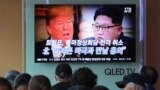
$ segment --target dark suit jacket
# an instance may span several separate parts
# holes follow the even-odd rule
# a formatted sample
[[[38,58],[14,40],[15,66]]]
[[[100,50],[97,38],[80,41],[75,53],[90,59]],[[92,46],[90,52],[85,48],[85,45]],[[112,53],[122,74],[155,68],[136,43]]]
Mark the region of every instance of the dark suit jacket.
[[[110,50],[111,48],[112,47],[119,47],[117,46],[113,46],[114,45],[108,46],[101,46],[99,45],[94,47],[94,55],[81,55],[81,57],[85,57],[89,58],[87,57],[96,58],[109,58],[114,59],[112,58],[125,59],[132,59],[130,60],[118,60],[116,61],[123,61],[121,62],[126,61],[132,62],[130,61],[135,61],[136,57],[136,46],[135,42],[136,42],[135,38],[132,38],[124,36],[123,33],[122,33],[119,38],[119,40],[122,40],[123,42],[123,46],[126,46],[126,50],[123,51],[123,55],[120,54],[112,55],[111,54],[109,51],[107,55],[97,55],[95,54],[96,50],[95,48],[98,47],[109,47]],[[95,38],[93,37],[89,37],[91,38],[87,38],[86,40],[95,40]],[[113,61],[117,62],[115,61],[117,60],[113,60]]]

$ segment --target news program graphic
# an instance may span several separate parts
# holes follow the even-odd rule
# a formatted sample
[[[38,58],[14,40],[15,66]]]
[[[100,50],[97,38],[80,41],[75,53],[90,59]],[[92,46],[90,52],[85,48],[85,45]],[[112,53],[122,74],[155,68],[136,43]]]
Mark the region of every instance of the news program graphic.
[[[34,27],[35,25],[35,51],[34,49],[35,62],[135,62],[136,60],[136,22],[136,8],[135,4],[120,4],[106,5],[108,4],[102,5],[87,5],[55,4],[35,4],[34,10],[35,22]]]

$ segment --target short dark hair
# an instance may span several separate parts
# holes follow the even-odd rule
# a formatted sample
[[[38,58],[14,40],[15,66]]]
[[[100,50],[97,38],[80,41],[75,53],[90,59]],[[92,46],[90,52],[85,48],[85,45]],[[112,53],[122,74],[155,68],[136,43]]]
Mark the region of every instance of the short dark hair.
[[[72,79],[72,83],[70,84],[75,85],[83,85],[87,87],[92,88],[97,84],[97,75],[93,73],[91,69],[87,67],[82,67],[84,68],[80,68],[74,72]]]
[[[72,70],[69,64],[67,63],[61,63],[59,64],[58,64],[55,70],[55,73],[58,77],[63,78],[69,77],[72,76]]]
[[[50,81],[46,76],[42,75],[35,75],[37,76],[33,76],[30,81],[29,83],[29,87],[28,85],[29,90],[51,90],[51,85]]]
[[[123,13],[117,8],[109,6],[105,6],[107,7],[100,7],[100,8],[96,10],[94,17],[94,20],[96,20],[97,16],[102,15],[108,16],[108,17],[112,18],[112,23],[117,24],[122,24],[123,17]]]
[[[8,80],[2,77],[0,77],[0,87],[7,87],[7,90],[12,90],[12,87]]]
[[[94,87],[93,90],[109,90],[106,86],[100,85],[98,85]]]
[[[17,75],[14,81],[14,86],[15,90],[21,85],[27,85],[28,86],[30,78],[31,80],[31,75],[30,75],[26,73],[22,73],[22,74]]]
[[[91,89],[85,86],[81,85],[75,85],[73,86],[66,90],[91,90]]]
[[[146,83],[149,84],[154,85],[156,82],[158,78],[158,73],[154,67],[150,66],[143,66],[141,69],[140,73],[143,77]]]

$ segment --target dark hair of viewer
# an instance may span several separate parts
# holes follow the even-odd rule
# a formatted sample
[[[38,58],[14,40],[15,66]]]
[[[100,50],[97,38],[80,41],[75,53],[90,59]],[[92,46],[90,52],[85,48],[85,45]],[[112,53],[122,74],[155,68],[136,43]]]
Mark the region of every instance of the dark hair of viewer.
[[[0,77],[0,87],[5,88],[5,90],[12,90],[12,86],[7,79],[6,79],[2,77]]]
[[[110,90],[106,87],[101,85],[98,85],[94,87],[93,90]]]
[[[73,86],[66,90],[91,90],[91,89],[85,86],[81,85],[75,85]]]
[[[55,70],[55,73],[58,77],[63,78],[69,77],[72,76],[72,70],[69,64],[67,63],[61,63],[59,64],[58,64]]]
[[[42,75],[35,75],[37,76],[33,76],[30,81],[29,83],[28,90],[51,90],[51,85],[50,81],[46,76]]]
[[[26,85],[28,87],[29,82],[31,78],[31,76],[30,75],[26,73],[22,73],[22,74],[17,75],[14,81],[14,88],[15,90],[21,85]]]
[[[92,72],[90,68],[86,67],[82,67],[84,68],[80,68],[74,72],[72,80],[72,85],[83,85],[87,87],[92,88],[97,84],[97,75]]]
[[[143,66],[140,72],[140,73],[144,78],[145,82],[148,84],[154,85],[156,82],[158,78],[158,73],[154,67],[148,66],[144,66],[144,68]]]

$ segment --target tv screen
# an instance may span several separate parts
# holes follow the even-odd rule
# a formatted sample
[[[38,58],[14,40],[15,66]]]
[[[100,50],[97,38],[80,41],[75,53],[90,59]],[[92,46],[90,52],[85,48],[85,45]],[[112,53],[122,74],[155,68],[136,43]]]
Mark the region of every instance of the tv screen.
[[[135,4],[118,4],[106,5],[108,4],[102,5],[85,5],[57,4],[35,4],[34,10],[35,22],[35,51],[35,62],[135,62],[136,60],[136,22],[136,8]]]

